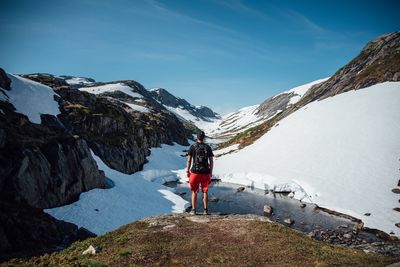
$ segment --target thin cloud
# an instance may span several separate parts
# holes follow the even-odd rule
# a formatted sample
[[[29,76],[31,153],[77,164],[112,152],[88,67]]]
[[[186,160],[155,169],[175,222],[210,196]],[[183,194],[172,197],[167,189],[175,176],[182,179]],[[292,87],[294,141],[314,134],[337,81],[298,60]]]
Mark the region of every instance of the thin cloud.
[[[168,15],[173,16],[178,19],[188,22],[190,22],[198,24],[212,28],[219,31],[231,34],[237,34],[241,35],[241,33],[231,29],[222,26],[217,24],[206,21],[191,17],[171,9],[167,8],[166,6],[155,0],[145,0],[145,1],[159,11],[166,13]]]
[[[184,55],[171,53],[142,53],[135,56],[140,57],[147,59],[153,60],[170,61],[181,61],[186,59],[186,57]]]
[[[328,31],[324,28],[314,22],[310,19],[304,15],[296,11],[289,9],[282,10],[281,8],[281,13],[287,18],[292,21],[295,25],[299,25],[303,28],[313,33],[324,34],[328,33]]]
[[[243,14],[247,14],[258,17],[259,18],[266,19],[270,18],[267,15],[255,9],[254,9],[247,5],[241,0],[216,0],[215,3],[226,7],[230,9]]]

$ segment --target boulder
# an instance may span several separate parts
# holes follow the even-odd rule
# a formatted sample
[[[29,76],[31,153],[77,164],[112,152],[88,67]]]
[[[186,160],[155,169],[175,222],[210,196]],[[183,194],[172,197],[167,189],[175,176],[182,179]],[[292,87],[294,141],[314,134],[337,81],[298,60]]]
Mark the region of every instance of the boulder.
[[[86,250],[82,252],[82,255],[91,254],[89,255],[94,255],[98,253],[99,251],[99,249],[94,247],[93,245],[90,245]]]
[[[300,204],[300,208],[305,208],[306,206],[306,204],[302,203]]]
[[[291,225],[294,224],[294,220],[290,218],[286,218],[284,221],[284,223],[289,224],[287,225]]]
[[[236,191],[239,192],[243,192],[245,189],[245,187],[238,187]]]
[[[396,194],[400,194],[400,188],[395,188],[391,190],[393,191],[392,192]]]
[[[266,205],[264,205],[263,210],[264,216],[270,216],[272,214],[273,210],[272,206]]]

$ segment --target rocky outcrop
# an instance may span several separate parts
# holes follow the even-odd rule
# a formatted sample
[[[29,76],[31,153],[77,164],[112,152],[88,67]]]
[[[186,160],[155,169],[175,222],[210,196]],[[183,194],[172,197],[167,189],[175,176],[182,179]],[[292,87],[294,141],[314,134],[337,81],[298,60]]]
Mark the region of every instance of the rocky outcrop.
[[[31,207],[42,208],[48,208],[67,204],[76,200],[82,192],[95,188],[104,188],[105,179],[104,174],[98,170],[97,166],[84,139],[74,137],[66,133],[63,129],[30,123],[26,116],[16,113],[11,104],[0,101],[0,137],[0,158],[2,163],[0,167],[0,198],[12,201],[27,202]]]
[[[55,76],[51,74],[43,73],[33,73],[35,74],[31,74],[21,75],[21,76],[28,79],[41,83],[50,87],[54,87],[55,86],[59,87],[64,86],[68,86],[64,79]]]
[[[6,72],[1,68],[0,69],[0,88],[7,90],[10,90],[11,79],[7,76]]]
[[[42,115],[42,125],[31,123],[26,116],[15,112],[15,108],[8,102],[0,101],[0,233],[0,258],[38,253],[44,251],[53,250],[58,246],[71,243],[75,240],[89,236],[86,231],[78,230],[77,226],[57,220],[44,213],[42,209],[68,204],[78,199],[80,194],[93,188],[103,188],[105,183],[104,173],[98,170],[97,166],[84,139],[71,136],[53,115]]]
[[[105,94],[99,97],[88,93],[72,89],[61,89],[57,91],[61,98],[59,101],[61,113],[59,117],[65,126],[74,134],[83,137],[88,143],[90,147],[106,164],[112,168],[125,173],[132,173],[141,169],[149,153],[149,148],[159,146],[163,143],[170,144],[176,142],[180,144],[187,145],[187,139],[191,134],[174,115],[168,112],[161,106],[153,100],[146,99],[147,103],[152,107],[153,113],[147,113],[137,112],[129,108],[121,102],[129,101],[129,96],[117,93],[109,94]]]
[[[94,234],[83,228],[79,228],[73,224],[57,220],[45,213],[40,209],[33,208],[26,204],[18,202],[11,203],[0,200],[0,261],[5,260],[9,258],[30,256],[54,251],[64,247],[75,241],[95,236]]]
[[[210,108],[203,106],[196,107],[187,102],[186,100],[175,96],[170,93],[165,89],[161,88],[156,88],[149,90],[151,96],[162,104],[169,107],[176,108],[180,108],[186,110],[194,116],[206,120],[219,117],[219,115],[211,110]]]
[[[73,76],[63,76],[57,77],[50,74],[31,74],[23,76],[51,87],[58,94],[57,101],[59,102],[61,114],[53,121],[48,117],[43,117],[50,125],[66,128],[68,132],[85,140],[89,146],[108,166],[119,171],[130,174],[141,169],[150,152],[149,148],[159,146],[163,144],[171,144],[175,142],[184,145],[188,145],[187,139],[191,137],[192,130],[187,127],[173,114],[152,98],[149,92],[139,83],[132,80],[116,81],[109,83],[94,82],[85,86],[90,87],[116,83],[129,86],[133,92],[141,95],[140,102],[136,102],[134,98],[120,91],[113,91],[95,95],[77,90],[77,86],[82,87],[86,84],[69,85],[64,81]],[[129,107],[127,103],[147,107],[152,112],[139,112]]]
[[[327,81],[318,85],[313,86],[304,96],[303,103],[308,103],[316,100],[320,100],[351,90],[355,90],[371,86],[375,84],[387,81],[400,81],[400,32],[395,32],[383,35],[369,42],[362,50],[360,54],[346,65],[340,69]]]
[[[256,114],[261,117],[266,118],[267,118],[276,114],[276,113],[286,109],[288,106],[292,97],[296,95],[293,91],[288,93],[283,93],[276,96],[274,96],[268,99],[261,103],[257,110]]]

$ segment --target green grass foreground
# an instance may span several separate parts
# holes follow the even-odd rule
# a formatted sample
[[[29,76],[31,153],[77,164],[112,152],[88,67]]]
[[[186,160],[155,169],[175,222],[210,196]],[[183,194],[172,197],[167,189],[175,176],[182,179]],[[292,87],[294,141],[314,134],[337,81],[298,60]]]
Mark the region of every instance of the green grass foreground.
[[[369,254],[353,249],[329,245],[325,243],[313,240],[303,234],[286,227],[252,217],[244,216],[207,216],[165,215],[150,218],[124,226],[114,231],[101,236],[74,243],[68,248],[60,252],[27,259],[16,259],[0,264],[2,266],[160,266],[305,266],[385,266],[396,261],[396,259],[373,254]],[[81,255],[91,244],[102,249],[97,255]]]

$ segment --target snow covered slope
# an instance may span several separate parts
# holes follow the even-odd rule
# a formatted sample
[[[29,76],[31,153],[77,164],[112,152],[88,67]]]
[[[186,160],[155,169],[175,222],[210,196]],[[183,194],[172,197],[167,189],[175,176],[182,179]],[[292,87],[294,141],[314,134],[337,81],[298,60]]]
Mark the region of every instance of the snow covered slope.
[[[11,91],[5,91],[8,96],[8,99],[0,93],[0,100],[7,100],[12,103],[18,112],[27,115],[31,122],[41,124],[40,114],[49,114],[56,115],[60,113],[58,103],[54,99],[55,94],[53,90],[49,87],[25,78],[15,75],[7,74],[11,81]]]
[[[294,191],[296,198],[311,201],[321,206],[349,214],[363,220],[367,227],[375,228],[400,235],[400,229],[394,225],[400,222],[400,213],[392,209],[399,206],[398,196],[391,191],[397,184],[399,178],[400,158],[400,82],[386,82],[360,90],[347,92],[321,101],[313,102],[283,119],[268,132],[252,144],[235,153],[226,155],[216,159],[214,174],[223,180],[279,191]],[[369,217],[363,215],[371,212]]]
[[[314,85],[327,80],[329,78],[323,78],[291,89],[271,97],[260,104],[251,106],[245,107],[235,112],[225,115],[221,120],[215,121],[213,125],[207,125],[206,131],[209,136],[217,137],[227,139],[250,128],[258,125],[273,117],[278,113],[294,104],[298,102],[303,95]]]
[[[165,179],[174,180],[178,179],[176,171],[184,166],[185,162],[185,158],[179,156],[185,147],[178,145],[171,146],[163,144],[161,148],[152,148],[151,154],[147,159],[150,161],[144,167],[143,171],[130,175],[124,174],[107,167],[101,159],[92,153],[100,169],[104,171],[107,178],[111,179],[116,185],[109,189],[95,189],[81,194],[79,200],[69,205],[45,210],[49,214],[61,220],[74,223],[81,227],[84,227],[97,234],[102,234],[116,229],[123,225],[142,218],[163,213],[178,212],[183,212],[189,203],[179,196],[174,194],[170,189],[160,184],[166,181]]]

